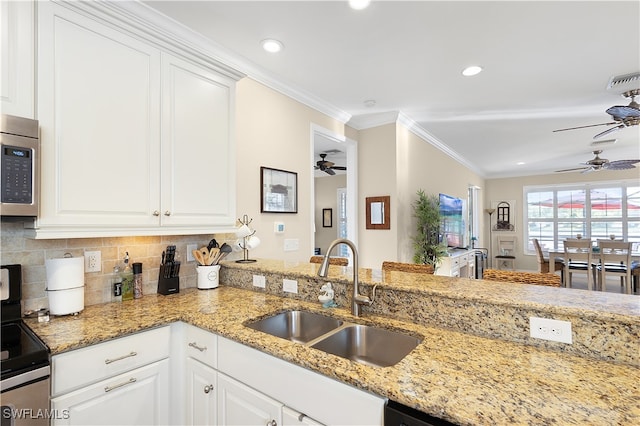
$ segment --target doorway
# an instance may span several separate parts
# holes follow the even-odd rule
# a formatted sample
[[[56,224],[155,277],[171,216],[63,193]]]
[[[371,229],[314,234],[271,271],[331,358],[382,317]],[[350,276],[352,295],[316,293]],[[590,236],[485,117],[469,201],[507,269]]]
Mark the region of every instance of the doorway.
[[[346,217],[342,221],[346,228],[346,237],[357,244],[357,219],[358,215],[357,192],[357,142],[342,135],[317,125],[312,125],[311,132],[312,178],[311,187],[312,195],[311,224],[311,236],[310,241],[312,241],[311,254],[315,254],[318,247],[323,255],[328,245],[326,236],[328,232],[332,237],[329,242],[338,237],[341,222],[338,216],[337,191],[338,187],[346,188],[346,194],[341,210],[346,210]],[[317,200],[316,187],[316,180],[329,180],[337,176],[340,184],[335,184],[336,192],[333,192],[331,206],[331,222],[329,227],[323,220],[327,207],[327,202]],[[329,163],[333,163],[332,170],[325,170]],[[325,237],[323,238],[315,238],[320,231]],[[336,250],[333,255],[339,255]],[[324,161],[328,163],[318,163]]]

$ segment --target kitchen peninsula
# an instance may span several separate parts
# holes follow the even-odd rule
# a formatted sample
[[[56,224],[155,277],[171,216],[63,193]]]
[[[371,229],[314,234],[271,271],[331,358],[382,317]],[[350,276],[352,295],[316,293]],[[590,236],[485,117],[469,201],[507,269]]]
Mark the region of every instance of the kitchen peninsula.
[[[327,280],[333,283],[339,308],[325,309],[315,300],[324,281],[315,276],[318,265],[261,260],[248,266],[226,261],[221,272],[221,287],[215,290],[182,289],[180,293],[171,296],[149,295],[134,301],[89,306],[76,317],[53,317],[49,323],[29,322],[30,326],[49,346],[54,355],[176,322],[184,322],[338,381],[461,425],[546,424],[640,424],[640,375],[637,331],[640,326],[640,306],[636,296],[592,294],[578,290],[544,288],[394,272],[383,275],[380,271],[360,269],[362,293],[367,293],[378,283],[376,302],[356,319],[348,310],[349,269],[331,265]],[[422,343],[398,364],[384,368],[368,366],[247,328],[244,323],[275,313],[294,309],[313,311],[348,321],[398,330],[421,337]],[[535,342],[523,334],[528,325],[520,323],[523,317],[533,314],[561,319],[572,318],[574,345]],[[298,281],[298,293],[282,293],[282,278]],[[266,289],[253,288],[252,275],[266,276]],[[607,336],[600,340],[595,333],[602,327]],[[553,300],[553,306],[543,301]]]

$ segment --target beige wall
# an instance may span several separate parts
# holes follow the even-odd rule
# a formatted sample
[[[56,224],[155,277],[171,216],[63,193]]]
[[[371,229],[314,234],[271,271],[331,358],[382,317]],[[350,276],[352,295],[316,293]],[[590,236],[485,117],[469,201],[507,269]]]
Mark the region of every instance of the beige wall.
[[[577,183],[617,181],[631,179],[640,180],[640,169],[621,171],[604,171],[586,174],[576,173],[561,173],[545,175],[498,179],[490,179],[486,181],[485,200],[484,208],[488,208],[492,201],[511,200],[516,201],[515,212],[515,233],[503,233],[507,235],[515,235],[517,239],[516,256],[516,269],[528,271],[537,271],[537,262],[534,253],[525,254],[526,243],[524,239],[524,231],[523,190],[524,186],[570,184]],[[489,236],[488,218],[484,213],[486,221],[485,235]],[[499,233],[493,231],[494,242],[493,249],[497,250],[495,239]]]
[[[346,174],[331,176],[329,175],[321,177],[315,178],[315,247],[321,248],[321,253],[325,254],[326,250],[331,242],[336,239],[338,235],[337,210],[337,188],[346,188]],[[332,208],[332,227],[323,228],[323,214],[322,210],[327,208]],[[335,250],[332,255],[336,254]]]
[[[398,205],[396,179],[397,168],[396,157],[396,137],[395,124],[389,124],[360,131],[357,138],[358,144],[358,191],[359,195],[358,206],[359,211],[358,222],[358,237],[359,263],[360,267],[380,268],[383,261],[397,259],[398,223]],[[386,196],[390,196],[390,209],[391,221],[389,230],[366,230],[366,210],[365,201],[367,197]]]
[[[311,137],[311,125],[315,124],[339,134],[344,134],[344,124],[304,105],[249,78],[244,78],[237,84],[236,103],[236,117],[237,163],[238,167],[237,182],[237,215],[240,217],[245,214],[254,219],[251,225],[256,230],[262,244],[250,253],[251,257],[275,258],[293,261],[307,260],[313,252],[314,243],[311,230],[313,215],[312,209],[313,181]],[[260,166],[296,172],[298,176],[298,214],[260,213]],[[284,239],[299,239],[299,250],[284,252]],[[285,234],[273,234],[274,222],[285,222]]]

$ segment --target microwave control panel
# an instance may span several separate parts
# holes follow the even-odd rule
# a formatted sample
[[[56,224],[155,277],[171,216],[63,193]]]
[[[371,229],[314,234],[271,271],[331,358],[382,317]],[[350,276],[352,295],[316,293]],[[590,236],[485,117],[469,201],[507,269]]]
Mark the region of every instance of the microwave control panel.
[[[34,163],[32,150],[28,148],[5,145],[2,145],[1,160],[1,168],[2,172],[1,181],[1,202],[6,203],[29,204],[33,202],[33,173]]]

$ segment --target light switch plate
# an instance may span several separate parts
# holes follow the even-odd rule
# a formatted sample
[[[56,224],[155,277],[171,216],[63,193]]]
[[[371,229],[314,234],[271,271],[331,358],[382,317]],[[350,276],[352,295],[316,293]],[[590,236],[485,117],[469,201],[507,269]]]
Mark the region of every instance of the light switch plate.
[[[284,242],[284,251],[295,251],[299,250],[299,239],[285,239]]]
[[[283,291],[285,292],[294,293],[298,294],[298,288],[297,281],[295,280],[283,279]]]
[[[260,288],[264,288],[266,287],[266,283],[265,276],[261,275],[253,275],[253,286],[256,287]]]
[[[538,338],[540,339],[565,343],[572,344],[572,333],[571,322],[544,318],[530,317],[530,337]]]
[[[193,256],[193,250],[197,250],[197,244],[190,244],[188,245],[187,246],[187,262],[195,261],[195,259]]]

